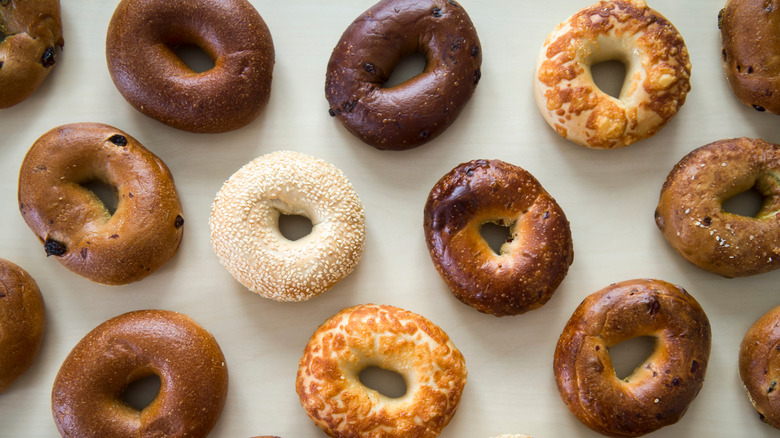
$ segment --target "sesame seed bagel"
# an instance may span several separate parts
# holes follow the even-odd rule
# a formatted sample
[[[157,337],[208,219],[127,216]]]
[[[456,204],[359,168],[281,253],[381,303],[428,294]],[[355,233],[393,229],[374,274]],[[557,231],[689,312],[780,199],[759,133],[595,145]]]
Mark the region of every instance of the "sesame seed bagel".
[[[364,209],[356,192],[344,174],[333,165],[317,158],[297,152],[282,151],[264,155],[245,165],[227,180],[218,193],[212,207],[210,222],[212,246],[220,261],[237,280],[253,292],[278,301],[304,301],[326,291],[354,270],[363,252],[365,237],[365,220]],[[310,234],[296,241],[289,240],[280,233],[278,223],[281,214],[305,216],[313,225]]]
[[[761,420],[776,428],[780,428],[780,388],[777,383],[780,379],[780,352],[777,347],[780,343],[780,305],[761,316],[747,331],[741,343],[739,354],[739,375],[749,399],[759,414]]]
[[[683,104],[690,87],[690,63],[686,45],[675,27],[658,12],[648,7],[643,0],[616,0],[599,2],[576,13],[566,21],[559,24],[547,38],[538,57],[534,82],[534,88],[537,105],[545,120],[563,137],[573,142],[590,148],[603,149],[620,148],[655,134],[675,115]],[[593,80],[590,66],[606,60],[617,60],[626,64],[626,80],[617,99],[600,90]]]
[[[301,403],[312,420],[331,437],[432,438],[438,436],[455,414],[467,377],[464,358],[442,329],[420,315],[391,306],[369,304],[347,308],[330,318],[317,329],[306,346],[299,365],[296,387]],[[363,385],[359,378],[360,371],[373,366],[400,373],[406,381],[407,393],[398,398],[391,398]]]

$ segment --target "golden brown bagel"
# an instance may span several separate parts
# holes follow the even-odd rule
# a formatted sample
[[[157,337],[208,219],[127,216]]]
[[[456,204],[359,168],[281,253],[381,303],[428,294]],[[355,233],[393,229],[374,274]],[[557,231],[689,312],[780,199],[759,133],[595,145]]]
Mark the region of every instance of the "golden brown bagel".
[[[438,436],[454,415],[466,382],[467,374],[464,358],[442,329],[421,316],[392,306],[367,304],[344,309],[321,325],[312,336],[304,351],[297,374],[296,387],[301,403],[312,420],[331,437],[432,438]],[[361,384],[358,376],[361,371],[371,365],[402,374],[408,389],[407,393],[399,398],[390,398]]]
[[[97,438],[164,437],[205,437],[217,422],[226,399],[228,386],[228,375],[224,356],[214,337],[189,317],[179,313],[160,310],[143,310],[128,313],[115,317],[101,324],[85,336],[73,349],[63,363],[55,379],[52,391],[52,411],[58,430],[63,437]],[[121,395],[131,382],[156,374],[161,380],[159,392],[153,401],[140,412],[123,403]]]
[[[565,276],[573,259],[573,246],[569,224],[562,209],[531,174],[521,168],[499,160],[474,160],[460,165],[441,178],[430,192],[424,211],[424,231],[429,252],[437,270],[457,298],[481,312],[499,316],[520,314],[539,307],[548,301]],[[502,246],[500,254],[496,254],[481,235],[481,226],[489,221],[509,227],[512,237]]]
[[[780,351],[776,348],[780,342],[780,305],[761,316],[747,331],[741,343],[739,354],[739,374],[749,399],[759,414],[761,420],[776,428],[780,428],[780,402],[778,382],[780,378]]]
[[[61,21],[59,0],[1,0],[0,5],[0,109],[10,107],[19,103],[31,95],[41,84],[48,75],[56,61],[56,47],[62,48],[64,44]]]
[[[780,2],[776,0],[729,0],[718,16],[718,24],[721,31],[722,47],[722,62],[729,84],[739,101],[759,111],[767,111],[780,115],[780,30]]]
[[[118,5],[109,24],[106,45],[106,54],[109,71],[116,86],[125,99],[140,112],[172,127],[192,132],[217,133],[238,129],[255,119],[269,101],[274,60],[274,48],[270,33],[261,16],[247,0],[123,0]],[[186,44],[194,45],[206,52],[214,62],[214,68],[201,73],[194,72],[174,52],[175,48]]]
[[[780,218],[777,214],[780,210],[780,146],[756,139],[737,138],[717,141],[694,150],[675,165],[664,183],[655,215],[656,224],[665,237],[678,253],[702,269],[727,277],[750,276],[780,268]],[[723,202],[752,188],[757,189],[764,197],[762,208],[754,218],[723,211]]]
[[[33,362],[41,346],[46,324],[45,310],[43,298],[35,281],[25,270],[5,259],[0,259],[0,394],[4,392],[13,381],[29,368]]]
[[[588,427],[604,435],[619,437],[640,436],[677,422],[697,395],[703,383],[710,353],[711,333],[709,321],[699,304],[683,288],[658,280],[630,280],[612,285],[587,297],[576,310],[564,328],[556,348],[553,367],[556,381],[561,397],[571,412]],[[655,337],[655,351],[628,377],[620,381],[614,370],[608,349],[624,341],[641,336]]]
[[[379,149],[404,150],[420,146],[436,137],[452,124],[472,95],[481,77],[481,47],[475,28],[463,7],[453,0],[382,0],[358,17],[344,33],[333,51],[328,65],[325,91],[330,107],[329,113],[338,119],[355,135],[366,143]],[[401,59],[413,53],[420,53],[426,57],[426,66],[423,73],[395,87],[387,88],[383,86]]]
[[[159,268],[174,256],[181,242],[184,219],[172,176],[164,163],[129,135],[111,126],[93,123],[77,123],[54,128],[38,139],[28,152],[20,169],[18,194],[19,208],[24,220],[44,245],[47,256],[53,256],[71,271],[98,283],[118,285],[140,280]],[[81,185],[98,180],[113,187],[119,204],[112,215],[94,193]]]

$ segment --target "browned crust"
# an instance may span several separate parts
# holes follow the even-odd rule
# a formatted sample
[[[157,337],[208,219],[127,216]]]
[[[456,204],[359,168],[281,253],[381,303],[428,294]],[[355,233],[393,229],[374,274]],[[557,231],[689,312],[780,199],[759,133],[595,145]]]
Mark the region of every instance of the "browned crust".
[[[128,102],[144,114],[170,126],[187,131],[209,133],[224,132],[240,128],[255,119],[269,101],[274,60],[274,46],[268,27],[253,6],[247,0],[123,0],[117,7],[109,25],[106,46],[106,54],[108,67],[115,85]],[[183,44],[193,44],[203,49],[214,61],[215,67],[203,73],[195,73],[181,61],[171,48]]]
[[[344,33],[333,51],[328,65],[325,90],[331,115],[336,117],[355,135],[366,143],[379,149],[404,150],[420,146],[436,137],[452,124],[472,95],[481,77],[481,47],[475,28],[464,8],[453,0],[382,0],[358,17]],[[412,53],[422,53],[426,58],[427,64],[424,72],[413,79],[391,88],[382,88],[401,58]]]
[[[722,47],[722,63],[729,83],[736,96],[741,102],[758,110],[780,114],[780,31],[780,2],[776,0],[729,0],[719,15],[718,22],[721,31]]]
[[[665,237],[678,253],[700,268],[727,277],[749,276],[771,271],[780,267],[780,201],[780,146],[757,139],[736,138],[717,141],[701,147],[688,154],[674,166],[664,183],[655,215],[656,224]],[[764,203],[756,217],[747,217],[723,211],[722,202],[753,187],[764,195]]]
[[[93,437],[205,437],[217,422],[226,399],[228,386],[228,375],[224,356],[214,337],[189,317],[179,313],[160,310],[143,310],[123,314],[101,324],[84,337],[73,349],[63,363],[55,379],[52,391],[52,409],[55,422],[62,436]],[[158,375],[162,383],[157,397],[140,413],[122,402],[121,394],[131,382],[150,375]]]
[[[780,343],[780,306],[774,308],[763,315],[749,328],[742,341],[739,353],[739,374],[750,401],[758,412],[762,420],[776,428],[780,428],[780,388],[777,383],[780,378],[780,352],[777,347]]]
[[[680,419],[699,392],[704,381],[711,345],[711,331],[709,321],[699,304],[683,288],[658,280],[630,280],[612,285],[587,297],[575,311],[562,332],[556,348],[553,367],[556,381],[561,397],[571,412],[588,427],[602,434],[615,437],[640,436],[676,422]],[[638,336],[651,336],[656,338],[656,348],[649,358],[624,380],[618,379],[613,368],[608,349],[621,342]]]
[[[436,269],[458,299],[482,312],[499,316],[520,314],[539,307],[548,301],[565,276],[573,260],[573,244],[568,220],[558,204],[532,175],[520,167],[498,160],[474,160],[460,165],[441,178],[430,192],[424,211],[424,228],[427,246]],[[499,255],[495,254],[480,234],[481,226],[489,221],[509,226],[512,236]]]
[[[296,389],[302,405],[312,420],[331,437],[339,437],[432,438],[438,436],[454,415],[466,382],[467,374],[464,358],[442,329],[421,316],[392,306],[370,304],[347,308],[332,317],[317,329],[307,345],[300,363],[296,383]],[[359,383],[358,374],[369,365],[398,372],[405,378],[408,393],[401,398],[391,399]]]
[[[42,344],[46,323],[44,303],[43,298],[35,281],[26,271],[8,260],[0,259],[0,393],[4,392],[12,382],[28,369],[33,362]]]
[[[0,4],[0,109],[13,106],[28,98],[41,84],[49,74],[56,60],[57,47],[62,48],[64,44],[59,0],[11,0]]]
[[[22,217],[44,246],[46,252],[72,271],[93,281],[112,285],[125,284],[142,279],[158,269],[175,255],[181,241],[183,230],[183,214],[172,176],[164,163],[129,135],[111,126],[92,123],[77,123],[54,128],[38,139],[28,152],[20,169],[18,195],[19,207]],[[118,204],[112,216],[94,194],[80,185],[98,179],[114,188]]]

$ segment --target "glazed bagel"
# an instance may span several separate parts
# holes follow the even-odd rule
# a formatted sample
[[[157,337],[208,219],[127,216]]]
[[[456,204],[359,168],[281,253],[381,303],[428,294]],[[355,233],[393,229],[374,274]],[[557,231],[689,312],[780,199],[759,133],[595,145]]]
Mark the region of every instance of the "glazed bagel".
[[[538,57],[534,82],[534,89],[537,105],[545,120],[563,137],[573,142],[590,148],[603,149],[620,148],[655,134],[675,115],[683,104],[690,87],[690,63],[687,49],[682,37],[671,23],[658,12],[648,7],[643,0],[617,0],[599,2],[576,13],[566,21],[559,24],[547,38]],[[618,98],[607,95],[597,87],[593,80],[590,66],[606,60],[618,60],[626,65],[626,80]]]
[[[28,98],[41,84],[51,71],[56,61],[57,47],[62,48],[64,44],[61,21],[59,0],[2,0],[0,4],[0,109],[13,106]]]
[[[776,0],[729,0],[719,14],[718,21],[722,39],[722,62],[729,84],[739,101],[759,111],[767,111],[780,115],[780,31],[780,3]]]
[[[562,209],[533,176],[522,168],[497,160],[474,160],[457,166],[438,181],[429,194],[424,211],[424,229],[427,246],[436,269],[457,298],[481,312],[499,316],[520,314],[540,307],[547,302],[564,278],[573,259],[573,246],[569,224]],[[511,237],[501,248],[500,254],[495,253],[480,233],[482,225],[490,222],[509,227]]]
[[[78,123],[56,127],[38,139],[28,152],[20,169],[18,194],[19,208],[26,223],[42,242],[47,256],[53,256],[68,269],[95,282],[112,285],[120,285],[140,280],[158,269],[175,255],[181,241],[183,223],[182,210],[172,177],[166,165],[131,136],[111,126],[93,123]],[[97,180],[112,187],[118,203],[113,215],[94,193],[83,186]]]
[[[776,307],[760,317],[748,330],[741,343],[739,354],[739,371],[740,377],[749,399],[759,414],[761,420],[776,428],[780,428],[780,398],[778,394],[780,390],[776,385],[780,378],[778,374],[780,361],[780,351],[776,348],[780,341],[780,307]]]
[[[333,165],[322,160],[298,152],[280,151],[262,156],[245,165],[226,181],[217,195],[212,207],[210,222],[212,246],[220,261],[235,278],[250,290],[267,298],[285,302],[307,300],[327,290],[353,271],[362,255],[365,239],[365,216],[363,207],[357,194],[345,175]],[[313,227],[309,235],[293,242],[280,234],[278,221],[281,214],[303,216],[309,219]]]
[[[354,437],[417,438],[438,436],[454,415],[460,400],[467,376],[464,358],[443,330],[421,316],[392,306],[368,304],[345,309],[329,319],[316,330],[306,347],[297,373],[296,388],[302,405],[312,420],[331,437]],[[399,398],[390,398],[361,384],[358,375],[364,369],[373,366],[397,372],[404,377],[408,392]]]
[[[55,379],[52,391],[52,411],[57,428],[63,437],[188,437],[205,437],[218,420],[227,397],[228,377],[225,359],[219,346],[211,334],[186,315],[162,310],[141,310],[120,315],[101,324],[85,336],[73,349],[63,363]],[[159,392],[151,403],[139,412],[123,402],[121,396],[130,383],[154,375],[158,376],[161,382]]]
[[[8,260],[0,259],[0,395],[33,363],[41,346],[46,324],[45,310],[43,298],[35,281],[26,271]]]
[[[334,49],[328,64],[325,91],[330,106],[329,113],[340,120],[348,130],[366,143],[379,149],[404,150],[419,146],[435,138],[453,123],[473,93],[481,77],[481,46],[473,24],[463,7],[453,0],[382,0],[358,17],[347,29]],[[426,57],[426,66],[423,73],[397,86],[385,88],[384,84],[403,57],[419,52]]]
[[[145,115],[178,129],[202,133],[217,133],[238,129],[255,119],[269,101],[274,60],[274,49],[270,32],[262,18],[247,0],[122,0],[117,7],[109,24],[106,45],[106,54],[109,71],[118,90],[130,104]],[[194,45],[205,51],[214,62],[214,68],[201,73],[194,72],[178,56],[174,50],[181,45]]]
[[[777,179],[780,169],[780,146],[755,139],[737,138],[717,141],[694,150],[675,165],[664,183],[655,215],[656,224],[668,242],[685,258],[700,268],[727,277],[739,277],[764,273],[780,267],[780,216],[780,184]],[[754,218],[723,211],[723,202],[752,188],[764,196],[762,208]]]
[[[703,383],[710,353],[711,331],[708,319],[697,301],[680,287],[658,280],[630,280],[612,285],[587,297],[576,310],[566,325],[558,341],[554,357],[555,378],[561,397],[569,409],[582,423],[601,434],[618,437],[640,436],[677,422],[697,395]],[[616,376],[608,350],[621,342],[640,336],[655,337],[655,350],[631,375],[622,380]]]

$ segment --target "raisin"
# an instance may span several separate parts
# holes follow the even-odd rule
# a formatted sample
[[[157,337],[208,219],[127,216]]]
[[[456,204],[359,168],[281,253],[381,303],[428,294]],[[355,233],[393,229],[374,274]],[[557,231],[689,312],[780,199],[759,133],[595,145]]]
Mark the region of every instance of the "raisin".
[[[330,109],[329,107],[328,112],[331,117],[335,117],[336,116],[336,112],[331,108]]]
[[[65,244],[56,240],[50,238],[46,238],[44,245],[44,249],[46,253],[47,257],[52,255],[57,256],[62,256],[67,252],[67,248]]]
[[[478,84],[481,78],[482,74],[480,69],[476,69],[474,72],[474,83],[475,85]]]
[[[121,147],[127,146],[128,142],[127,138],[125,136],[118,134],[116,134],[111,137],[107,140],[114,144]]]
[[[184,223],[184,220],[182,216],[181,215],[177,215],[174,224],[177,229],[182,227]]]
[[[365,62],[362,66],[365,71],[370,74],[373,75],[376,73],[376,69],[374,65],[373,64],[369,62]]]
[[[441,9],[442,8],[434,7],[432,11],[432,15],[437,18],[438,18],[442,16]]]
[[[695,360],[693,360],[692,363],[691,369],[691,373],[696,373],[699,369],[699,363]]]
[[[547,219],[551,216],[550,215],[549,211],[545,211],[545,213],[543,215],[543,219]]]
[[[348,113],[350,113],[355,110],[355,108],[357,105],[357,100],[355,100],[348,102],[344,102],[342,105],[342,111]]]
[[[650,303],[648,303],[648,312],[650,315],[654,315],[658,313],[660,309],[660,303],[656,300],[655,299]]]
[[[53,66],[55,63],[55,51],[54,47],[50,47],[46,49],[41,58],[41,64],[47,68]]]
[[[423,139],[430,137],[430,131],[426,129],[421,131],[420,130],[419,137]]]
[[[705,216],[702,221],[702,225],[706,226],[704,227],[708,227],[712,224],[712,220],[711,217],[707,216]]]
[[[0,68],[2,68],[4,64],[4,62],[2,61],[0,61]]]
[[[680,379],[677,377],[675,377],[672,381],[672,385],[675,386],[679,386],[680,383]]]
[[[471,50],[471,56],[477,58],[475,57],[479,56],[480,50],[478,46],[476,45],[474,45]]]
[[[763,107],[759,105],[755,105],[754,103],[753,108],[756,110],[760,112],[763,112],[767,110]]]
[[[448,3],[456,7],[458,7],[459,6],[457,2],[454,0],[448,0]]]

